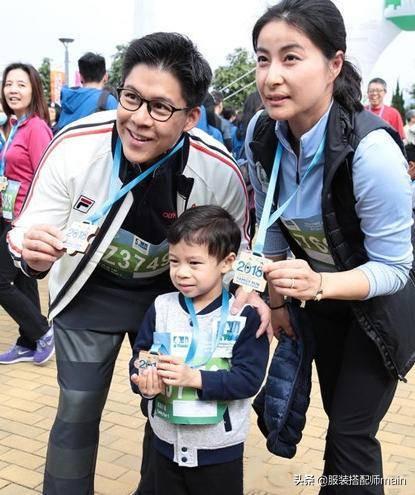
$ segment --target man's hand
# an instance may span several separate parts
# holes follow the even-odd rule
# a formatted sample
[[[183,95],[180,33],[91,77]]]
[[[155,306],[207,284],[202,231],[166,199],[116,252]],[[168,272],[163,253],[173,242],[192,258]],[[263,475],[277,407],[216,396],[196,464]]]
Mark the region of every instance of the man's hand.
[[[63,247],[63,233],[56,226],[42,224],[30,228],[25,234],[23,241],[22,257],[33,271],[44,272],[49,270],[53,264],[65,254]]]
[[[143,370],[139,375],[135,374],[131,375],[130,379],[134,384],[138,386],[141,394],[146,398],[152,398],[160,393],[164,392],[165,387],[161,378],[158,374],[157,369],[153,367]]]
[[[235,296],[235,300],[231,308],[231,314],[235,315],[240,312],[244,305],[248,304],[256,308],[261,320],[260,326],[256,333],[256,337],[259,338],[263,333],[267,332],[269,338],[273,337],[272,336],[272,328],[270,322],[271,316],[269,307],[267,305],[260,297],[255,291],[249,293],[243,290],[242,286],[241,288],[237,289]]]
[[[177,357],[166,355],[160,355],[157,365],[158,374],[162,379],[165,385],[189,387],[198,389],[202,389],[202,383],[201,374],[199,370],[191,368],[186,364],[184,364],[182,359]]]
[[[296,336],[294,330],[291,325],[291,321],[290,321],[288,309],[285,306],[275,310],[271,310],[271,323],[273,330],[274,336],[278,339],[282,331],[289,337],[295,340]]]

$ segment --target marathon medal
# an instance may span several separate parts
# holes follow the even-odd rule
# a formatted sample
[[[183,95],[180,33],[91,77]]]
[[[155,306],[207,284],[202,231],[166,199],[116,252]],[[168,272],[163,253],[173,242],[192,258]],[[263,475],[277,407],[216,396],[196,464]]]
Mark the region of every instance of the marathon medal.
[[[263,268],[265,264],[271,261],[263,256],[257,255],[249,251],[242,251],[235,260],[233,264],[234,275],[233,282],[242,287],[246,292],[256,291],[263,292],[265,289],[267,283],[264,277]]]
[[[156,368],[159,358],[159,354],[154,353],[147,351],[143,350],[139,352],[138,358],[134,362],[134,367],[136,368],[139,375],[143,373],[143,371],[147,369]]]
[[[2,175],[4,176],[0,176],[0,192],[4,192],[7,188],[8,184],[8,180],[6,176]]]
[[[97,225],[85,222],[81,222],[73,222],[68,229],[64,232],[65,237],[63,243],[64,249],[66,249],[67,253],[72,256],[78,253],[85,253],[88,249],[91,243],[92,239],[97,233],[99,228]]]

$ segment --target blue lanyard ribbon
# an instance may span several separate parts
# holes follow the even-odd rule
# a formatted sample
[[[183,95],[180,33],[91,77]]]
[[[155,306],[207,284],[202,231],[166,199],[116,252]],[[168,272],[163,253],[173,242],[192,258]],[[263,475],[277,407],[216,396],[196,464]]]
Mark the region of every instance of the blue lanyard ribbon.
[[[2,149],[0,164],[0,176],[4,176],[5,172],[6,156],[7,151],[11,144],[17,131],[19,126],[28,118],[25,114],[12,126],[8,137]]]
[[[283,150],[281,143],[279,142],[275,156],[271,175],[265,200],[262,214],[253,250],[254,253],[262,255],[264,247],[267,229],[275,223],[282,215],[297,193],[307,176],[318,163],[319,162],[324,151],[326,136],[326,131],[318,148],[300,183],[288,199],[275,211],[271,215],[271,210],[273,202],[275,189],[279,172]]]
[[[110,191],[109,198],[95,213],[88,217],[85,221],[94,224],[96,223],[107,214],[113,204],[123,197],[137,185],[156,170],[166,163],[170,158],[173,155],[183,147],[184,143],[184,138],[182,138],[174,147],[170,152],[134,179],[117,191],[117,185],[121,161],[121,142],[119,138],[117,141],[114,156],[113,166],[110,185]]]
[[[198,350],[198,345],[200,342],[200,329],[192,299],[185,297],[185,302],[193,325],[192,338],[190,346],[187,355],[185,359],[185,363],[193,367],[200,367],[207,363],[211,358],[219,342],[223,335],[229,312],[229,292],[223,288],[222,293],[221,318],[215,341],[209,356],[205,355],[201,363],[194,363]]]

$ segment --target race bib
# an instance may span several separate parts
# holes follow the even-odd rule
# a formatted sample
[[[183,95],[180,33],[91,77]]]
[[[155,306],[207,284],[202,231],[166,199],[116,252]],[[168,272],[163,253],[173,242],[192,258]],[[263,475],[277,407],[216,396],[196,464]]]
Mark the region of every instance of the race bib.
[[[7,188],[1,192],[2,202],[2,207],[3,215],[4,219],[12,221],[14,216],[14,207],[15,203],[21,184],[20,182],[12,180],[8,180],[7,184]]]
[[[313,268],[318,271],[336,271],[334,261],[330,253],[324,232],[324,228],[321,215],[315,215],[311,217],[299,219],[281,219],[285,226],[290,232],[295,241],[299,244],[309,257]]]
[[[168,269],[169,261],[168,246],[167,239],[158,245],[154,245],[123,229],[120,229],[107,249],[99,264],[100,267],[113,274],[124,279],[131,279],[151,277],[163,273]]]
[[[164,395],[160,393],[155,400],[155,414],[159,417],[173,424],[201,425],[208,424],[216,424],[222,421],[228,403],[219,401],[203,401],[198,399],[197,393],[196,389],[185,387],[176,387],[168,386]],[[212,371],[216,371],[220,369],[230,369],[229,359],[213,358],[201,369]]]

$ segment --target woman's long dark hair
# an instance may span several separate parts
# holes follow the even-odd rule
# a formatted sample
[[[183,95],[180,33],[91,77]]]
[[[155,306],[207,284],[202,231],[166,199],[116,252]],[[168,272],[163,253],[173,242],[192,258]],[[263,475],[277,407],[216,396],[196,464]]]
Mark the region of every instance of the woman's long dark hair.
[[[328,60],[332,59],[339,50],[346,54],[346,32],[344,22],[341,14],[333,2],[329,0],[284,0],[267,10],[255,24],[252,35],[254,50],[256,51],[259,34],[265,25],[273,21],[284,21],[304,33],[321,51]],[[348,110],[362,110],[361,76],[351,62],[345,60],[341,70],[334,82],[333,98]]]
[[[46,122],[50,127],[50,119],[46,100],[44,96],[43,89],[39,73],[32,65],[18,62],[16,63],[9,64],[4,71],[1,89],[1,96],[3,109],[7,116],[9,117],[14,114],[13,110],[8,106],[4,93],[4,89],[8,73],[13,70],[20,69],[27,73],[29,78],[32,90],[32,96],[29,108],[29,114],[35,114]]]

